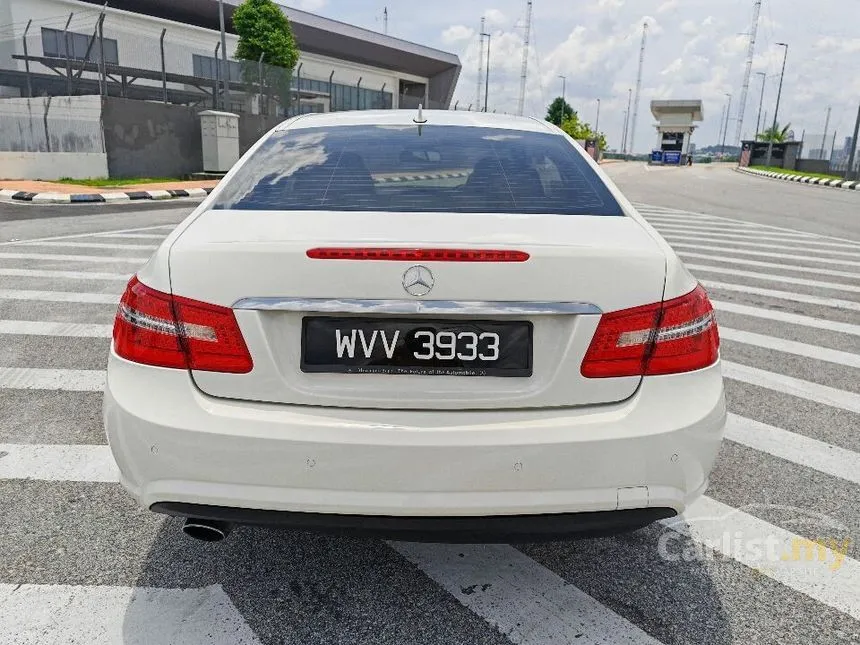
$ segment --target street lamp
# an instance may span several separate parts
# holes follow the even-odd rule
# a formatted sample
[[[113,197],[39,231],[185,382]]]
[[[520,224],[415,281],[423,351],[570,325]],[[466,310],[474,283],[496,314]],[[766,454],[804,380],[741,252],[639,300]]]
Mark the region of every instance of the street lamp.
[[[601,99],[597,97],[597,111],[594,132],[596,137],[599,130],[599,123],[600,113]]]
[[[481,32],[480,36],[485,36],[487,39],[487,67],[485,79],[485,90],[484,107],[483,111],[486,112],[488,111],[488,89],[489,85],[490,65],[490,44],[491,34],[489,33]]]
[[[761,80],[762,85],[760,102],[757,119],[757,123],[755,135],[754,139],[757,139],[758,134],[760,131],[760,127],[764,94],[765,92],[766,80],[767,76],[766,72],[756,72],[756,74],[762,77]]]
[[[566,82],[566,76],[562,75],[558,75],[558,77],[562,79],[563,83],[562,88],[562,96],[563,104],[565,100]]]
[[[728,98],[728,103],[726,111],[725,122],[725,126],[723,132],[721,147],[721,156],[725,156],[725,144],[730,117],[731,104],[732,98],[732,94],[728,93],[724,93]]]
[[[773,142],[773,137],[776,133],[778,113],[786,63],[787,58],[788,44],[780,42],[775,44],[784,48],[784,56],[783,61],[775,110],[770,140],[769,142],[766,162],[766,166],[770,166],[772,160]]]

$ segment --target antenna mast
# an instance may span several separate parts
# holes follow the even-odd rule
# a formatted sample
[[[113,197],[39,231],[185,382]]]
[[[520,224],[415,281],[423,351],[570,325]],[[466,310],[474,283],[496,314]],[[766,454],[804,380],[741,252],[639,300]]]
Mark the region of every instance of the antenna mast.
[[[483,63],[484,43],[485,21],[485,17],[481,17],[481,28],[479,34],[479,53],[478,64],[477,87],[476,111],[481,112],[481,102],[483,90]]]
[[[526,18],[523,45],[522,65],[521,70],[520,89],[517,114],[521,116],[524,111],[524,105],[526,88],[529,47],[533,0],[527,0]]]
[[[388,35],[388,15],[387,6],[384,7],[383,16],[383,30],[384,34]]]
[[[631,153],[634,152],[634,146],[636,126],[638,116],[643,70],[644,59],[647,37],[648,23],[644,21],[637,79],[632,119],[630,129],[630,134],[628,144],[628,148]]]
[[[750,82],[751,72],[754,56],[757,31],[762,0],[756,0],[754,6],[753,17],[749,35],[749,45],[744,78],[740,100],[740,104],[738,114],[737,128],[735,140],[739,143],[742,137],[742,130],[746,104]]]

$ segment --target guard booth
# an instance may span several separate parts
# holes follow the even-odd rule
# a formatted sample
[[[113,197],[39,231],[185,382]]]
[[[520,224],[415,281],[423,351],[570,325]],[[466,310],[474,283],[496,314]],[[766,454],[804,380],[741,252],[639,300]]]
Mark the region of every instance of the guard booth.
[[[656,100],[651,102],[651,111],[656,121],[657,139],[656,146],[652,151],[651,160],[652,164],[680,165],[685,164],[690,153],[691,138],[696,127],[695,123],[703,121],[703,109],[701,100]]]

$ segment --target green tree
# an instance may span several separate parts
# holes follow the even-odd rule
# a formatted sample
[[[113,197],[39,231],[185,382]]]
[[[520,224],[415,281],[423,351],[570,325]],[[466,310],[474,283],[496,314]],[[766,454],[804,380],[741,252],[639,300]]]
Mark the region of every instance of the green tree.
[[[549,106],[547,111],[546,120],[558,126],[560,126],[565,119],[575,116],[575,113],[570,105],[561,97],[556,97]]]
[[[298,61],[299,51],[288,19],[279,6],[272,0],[246,0],[233,12],[233,25],[239,39],[234,56],[237,60],[243,61],[243,76],[246,83],[260,85],[262,95],[266,86],[280,98],[282,104],[288,105],[290,100],[290,85],[293,69]],[[258,64],[262,54],[264,63],[264,78],[258,78]]]
[[[577,112],[572,112],[572,114],[562,122],[560,126],[562,130],[575,140],[582,140],[593,139],[597,140],[600,149],[606,149],[606,140],[605,135],[594,131],[589,123],[580,121]]]
[[[780,129],[778,122],[776,127],[771,126],[761,133],[757,134],[757,140],[765,142],[782,143],[787,141],[788,130],[789,131],[792,124],[788,124],[784,127]]]
[[[299,56],[298,48],[288,19],[279,6],[272,0],[246,0],[234,10],[233,21],[234,28],[239,37],[235,55],[235,59],[257,62],[263,53],[265,64],[292,71],[296,64]]]

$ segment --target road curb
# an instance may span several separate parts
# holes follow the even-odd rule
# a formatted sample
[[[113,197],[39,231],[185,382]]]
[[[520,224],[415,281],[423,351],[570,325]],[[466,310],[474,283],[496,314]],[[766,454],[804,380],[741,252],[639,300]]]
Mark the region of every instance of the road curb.
[[[735,170],[742,173],[756,175],[764,177],[797,183],[812,184],[826,187],[843,189],[848,190],[860,190],[860,181],[849,181],[838,179],[830,179],[793,174],[785,173],[780,173],[755,169],[736,167]]]
[[[186,198],[203,198],[212,192],[213,188],[196,188],[169,190],[144,190],[121,192],[70,194],[45,192],[46,193],[37,193],[4,189],[0,188],[0,202],[5,202],[41,204],[82,204],[105,203],[128,203],[149,200],[156,201]]]

